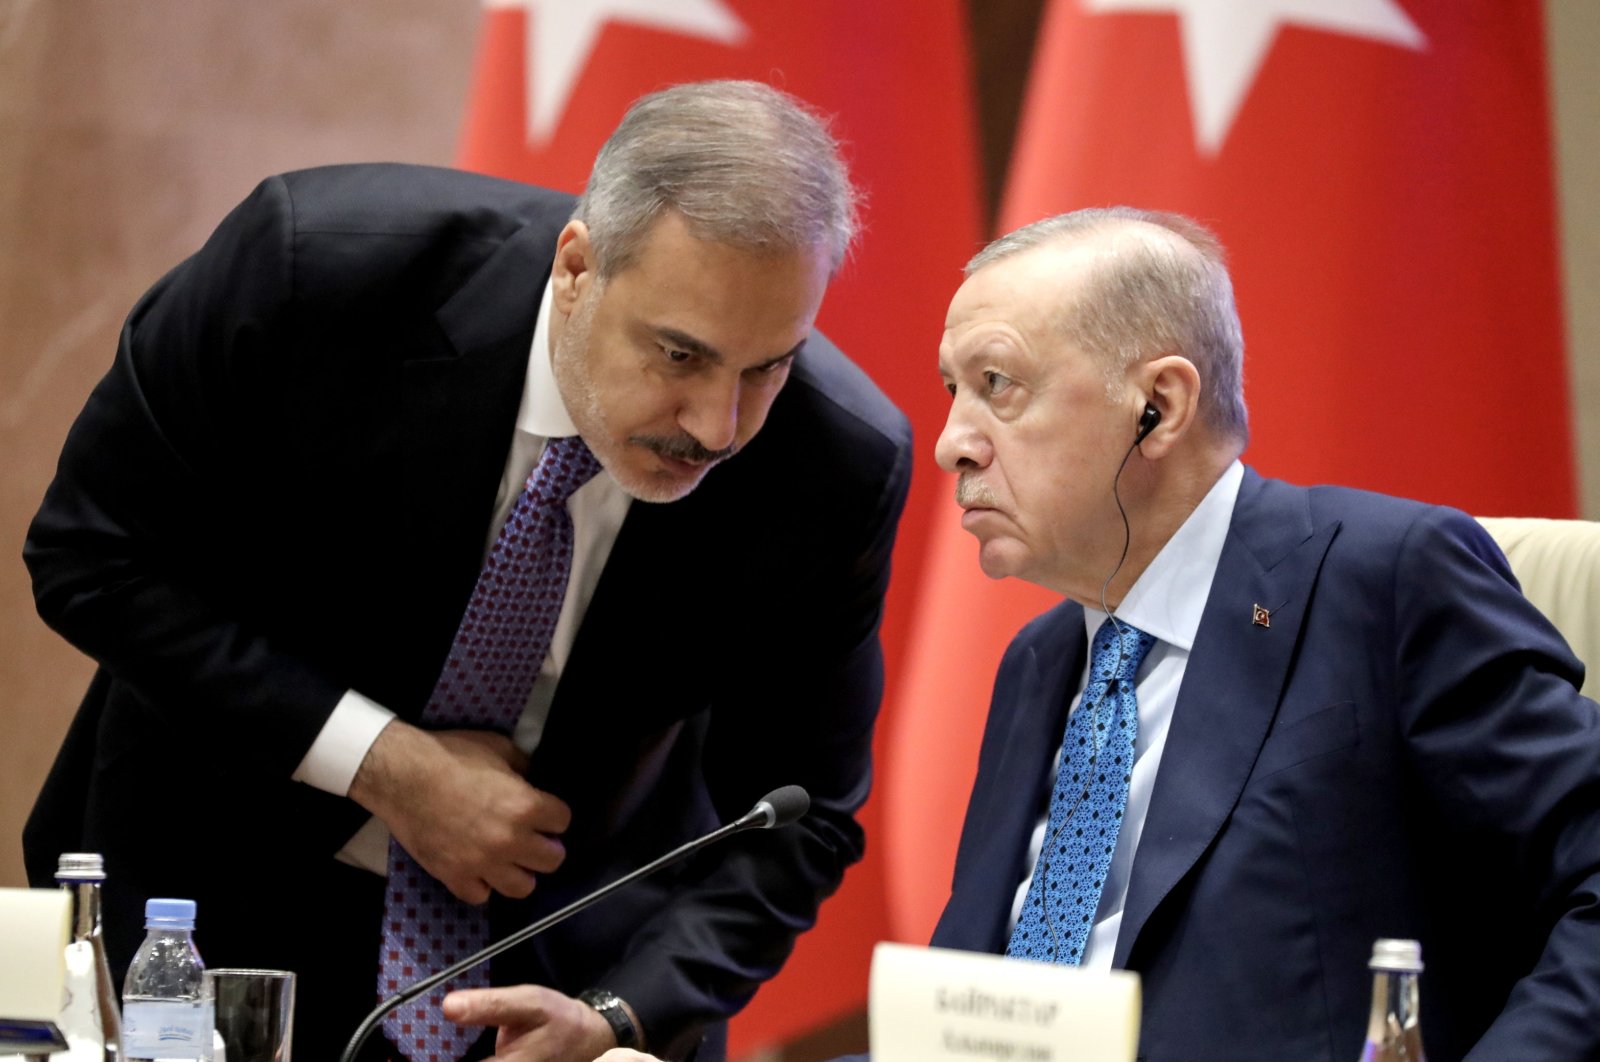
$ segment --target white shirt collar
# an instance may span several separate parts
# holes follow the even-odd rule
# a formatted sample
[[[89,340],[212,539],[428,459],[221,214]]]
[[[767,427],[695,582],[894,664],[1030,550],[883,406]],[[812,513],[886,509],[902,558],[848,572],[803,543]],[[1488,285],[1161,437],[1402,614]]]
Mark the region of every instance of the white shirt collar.
[[[1236,459],[1217,480],[1197,507],[1161,549],[1115,610],[1119,618],[1157,639],[1186,652],[1192,648],[1227,535],[1243,475],[1243,465]],[[1090,640],[1107,615],[1099,608],[1085,607],[1085,623]]]
[[[516,422],[519,431],[545,438],[565,437],[579,434],[563,402],[553,372],[550,329],[552,284],[547,280],[538,311],[527,373]]]

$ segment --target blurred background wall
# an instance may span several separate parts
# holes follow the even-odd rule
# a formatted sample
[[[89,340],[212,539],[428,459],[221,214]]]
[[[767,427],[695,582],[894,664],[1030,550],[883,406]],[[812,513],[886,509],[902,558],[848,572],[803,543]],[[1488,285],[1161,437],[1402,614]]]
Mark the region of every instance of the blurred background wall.
[[[143,290],[199,245],[227,210],[268,173],[337,160],[394,159],[447,163],[454,153],[480,12],[474,0],[364,0],[335,4],[296,0],[267,4],[158,0],[105,4],[76,0],[0,0],[0,559],[0,885],[23,883],[19,830],[93,668],[37,620],[20,555],[26,527],[51,477],[65,431],[111,359],[122,318]]]
[[[275,0],[271,2],[156,0],[111,4],[74,0],[0,0],[0,885],[23,884],[19,830],[92,669],[36,618],[20,556],[26,526],[47,484],[66,429],[111,357],[122,316],[147,285],[197,246],[226,210],[266,174],[319,163],[378,158],[447,164],[455,157],[481,18],[477,0]],[[1564,269],[1563,278],[1581,512],[1600,516],[1600,183],[1591,178],[1600,168],[1600,7],[1591,0],[1548,0],[1546,7]],[[1041,0],[969,0],[973,85],[988,212],[996,208],[1023,92]]]

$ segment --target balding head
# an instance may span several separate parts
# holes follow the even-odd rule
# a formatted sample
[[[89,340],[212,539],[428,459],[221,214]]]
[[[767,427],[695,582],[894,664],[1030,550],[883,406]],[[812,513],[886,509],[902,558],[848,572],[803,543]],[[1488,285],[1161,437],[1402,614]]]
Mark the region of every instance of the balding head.
[[[965,269],[968,277],[996,263],[1045,248],[1073,247],[1090,255],[1089,269],[1061,285],[1059,303],[1051,313],[1065,340],[1099,360],[1107,374],[1108,387],[1119,387],[1128,365],[1174,353],[1190,360],[1200,373],[1200,421],[1218,435],[1242,446],[1249,436],[1242,382],[1243,342],[1221,244],[1203,226],[1179,215],[1121,207],[1083,209],[1045,219],[1001,236],[972,259]]]

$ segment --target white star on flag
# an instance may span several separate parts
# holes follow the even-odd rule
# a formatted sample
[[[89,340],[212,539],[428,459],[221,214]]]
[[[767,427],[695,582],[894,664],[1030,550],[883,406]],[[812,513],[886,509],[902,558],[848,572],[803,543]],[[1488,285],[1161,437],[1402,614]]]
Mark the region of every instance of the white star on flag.
[[[1128,12],[1171,12],[1179,17],[1188,89],[1197,145],[1202,154],[1213,156],[1218,152],[1281,25],[1295,24],[1332,33],[1366,38],[1418,50],[1425,48],[1426,38],[1394,0],[1143,0],[1082,0],[1089,13]]]
[[[527,136],[532,145],[547,142],[559,124],[575,84],[587,62],[604,23],[612,21],[632,23],[654,29],[707,39],[732,46],[742,43],[748,35],[747,28],[722,0],[483,0],[487,9],[526,8],[526,43],[525,47]]]

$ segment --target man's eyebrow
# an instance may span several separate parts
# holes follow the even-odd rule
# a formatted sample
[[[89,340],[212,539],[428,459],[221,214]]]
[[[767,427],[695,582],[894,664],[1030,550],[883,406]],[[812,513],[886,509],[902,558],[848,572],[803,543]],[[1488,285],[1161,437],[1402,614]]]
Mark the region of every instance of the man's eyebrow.
[[[785,353],[753,367],[756,371],[771,368],[787,360],[797,357],[802,351],[807,341],[803,339]]]
[[[658,340],[664,344],[691,354],[715,364],[721,364],[726,360],[721,352],[698,338],[671,328],[662,327],[655,330]],[[770,368],[799,354],[805,345],[805,340],[803,339],[788,351],[750,368],[757,371]]]
[[[703,341],[695,337],[671,328],[662,327],[655,330],[657,337],[663,344],[717,364],[722,363],[725,359],[719,351]]]

